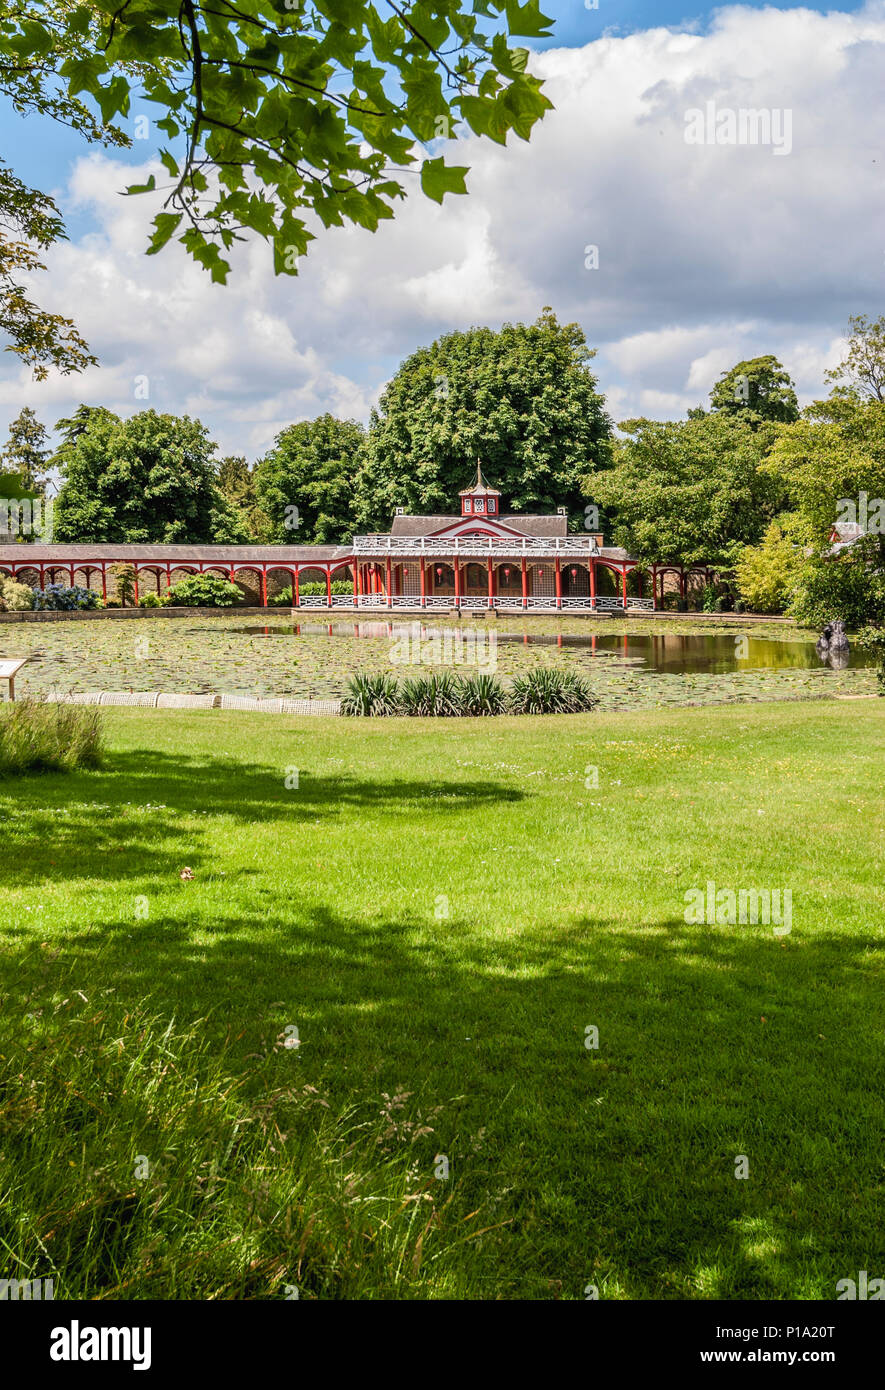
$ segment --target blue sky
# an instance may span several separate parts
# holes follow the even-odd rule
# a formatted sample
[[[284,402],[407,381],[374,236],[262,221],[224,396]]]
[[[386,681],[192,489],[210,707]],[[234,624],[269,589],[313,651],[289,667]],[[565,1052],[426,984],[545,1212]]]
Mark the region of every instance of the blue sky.
[[[315,244],[297,280],[274,280],[262,244],[244,249],[228,288],[212,287],[175,246],[156,258],[143,257],[152,208],[118,193],[163,141],[151,139],[110,157],[54,123],[21,120],[0,107],[0,137],[5,156],[21,176],[58,194],[71,241],[54,251],[34,293],[48,308],[74,316],[101,360],[100,369],[34,386],[9,355],[0,356],[0,431],[26,402],[49,424],[85,400],[126,412],[143,407],[132,383],[150,380],[149,405],[202,417],[223,449],[258,456],[286,423],[324,411],[364,419],[400,360],[415,348],[452,329],[535,317],[549,303],[563,320],[578,320],[598,353],[596,367],[615,419],[640,413],[673,419],[704,398],[720,372],[744,356],[775,351],[794,374],[804,401],[822,393],[823,371],[837,358],[848,313],[879,313],[885,281],[884,174],[885,3],[707,7],[684,0],[600,0],[596,10],[574,0],[546,4],[556,29],[534,58],[556,107],[527,146],[517,140],[504,151],[475,139],[453,149],[454,162],[471,164],[468,199],[448,199],[442,210],[417,195],[374,237],[358,230],[336,231]],[[723,107],[789,110],[793,133],[789,159],[764,148],[690,148],[684,133],[686,111],[713,99]],[[598,269],[587,271],[587,247],[598,247]]]

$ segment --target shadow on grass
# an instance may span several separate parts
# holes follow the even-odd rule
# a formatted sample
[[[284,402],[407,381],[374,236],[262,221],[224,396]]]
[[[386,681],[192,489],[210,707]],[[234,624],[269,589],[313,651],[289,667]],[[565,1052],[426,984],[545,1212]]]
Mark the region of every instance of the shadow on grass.
[[[431,797],[434,814],[522,801],[527,793],[492,781],[441,781],[386,780],[342,775],[314,776],[309,767],[299,768],[297,788],[286,788],[287,768],[151,752],[111,754],[104,769],[85,774],[44,774],[0,780],[0,828],[9,827],[0,848],[0,875],[6,886],[27,885],[51,876],[54,881],[83,877],[119,879],[143,874],[147,870],[171,869],[182,866],[182,817],[206,814],[231,816],[242,824],[278,822],[296,828],[301,821],[336,823],[355,807],[368,813],[402,816],[410,803],[426,805]],[[191,824],[187,832],[187,860],[192,866],[201,862],[200,844],[205,832]]]
[[[428,1150],[414,1150],[431,1167],[437,1150],[448,1153],[467,1195],[507,1223],[485,1248],[485,1296],[578,1296],[589,1281],[613,1297],[834,1298],[836,1281],[863,1269],[885,1274],[885,1235],[878,1215],[885,1190],[885,1117],[883,1113],[885,1001],[876,964],[882,941],[875,936],[774,938],[765,928],[695,928],[675,919],[632,930],[602,918],[549,922],[529,936],[467,921],[362,921],[296,908],[287,922],[242,915],[196,940],[185,922],[173,918],[109,924],[48,950],[9,948],[0,958],[0,990],[36,1009],[50,993],[80,987],[95,1008],[103,990],[124,1007],[150,997],[152,1007],[185,1020],[211,1015],[206,1026],[232,1045],[231,1065],[254,1070],[256,1089],[290,1076],[321,1086],[335,1101],[372,1099],[404,1089],[442,1112]],[[274,1049],[282,1028],[296,1023],[303,1044],[296,1054]],[[586,1047],[589,1026],[599,1029],[598,1048]],[[735,1177],[742,1155],[750,1176]]]

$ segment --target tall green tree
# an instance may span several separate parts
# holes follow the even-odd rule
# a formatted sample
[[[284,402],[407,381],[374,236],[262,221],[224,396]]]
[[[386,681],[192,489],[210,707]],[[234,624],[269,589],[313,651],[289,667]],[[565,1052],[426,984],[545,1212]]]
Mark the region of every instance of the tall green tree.
[[[731,569],[745,545],[757,543],[771,520],[783,509],[786,493],[781,481],[759,470],[777,429],[773,425],[726,412],[715,412],[683,421],[661,422],[641,419],[624,422],[619,428],[630,437],[618,443],[616,463],[611,470],[587,479],[587,491],[606,511],[611,538],[646,562],[707,563]]]
[[[789,374],[775,356],[767,355],[740,362],[723,374],[710,393],[711,409],[735,415],[742,415],[752,420],[763,420],[780,423],[788,423],[799,418],[799,408],[794,384]]]
[[[239,516],[251,539],[266,543],[272,540],[273,527],[270,519],[259,504],[255,487],[256,466],[250,466],[244,455],[223,457],[218,467],[217,479],[220,490],[234,511]]]
[[[503,508],[523,512],[550,512],[565,505],[575,526],[583,519],[585,477],[610,463],[611,425],[589,364],[595,355],[578,324],[561,325],[548,307],[533,325],[506,325],[499,331],[483,327],[449,334],[408,356],[384,391],[372,416],[358,487],[358,508],[361,524],[386,528],[397,504],[417,513],[450,513],[458,510],[458,492],[475,478],[478,459],[488,480],[501,490]]]
[[[834,385],[838,394],[856,394],[861,397],[885,404],[885,316],[872,321],[865,314],[849,317],[848,349],[845,357],[839,365],[825,374],[825,380]]]
[[[512,36],[543,37],[550,29],[537,0],[425,0],[407,5],[391,0],[178,0],[69,0],[23,0],[0,13],[0,91],[11,92],[20,110],[38,110],[81,128],[85,112],[98,109],[102,133],[129,115],[135,92],[157,113],[157,125],[169,142],[160,155],[165,173],[162,189],[155,176],[128,191],[163,194],[149,250],[156,252],[174,236],[220,282],[230,270],[224,254],[249,231],[272,243],[277,273],[294,273],[313,236],[307,218],[328,227],[351,223],[374,230],[406,193],[405,171],[416,172],[424,194],[440,203],[446,193],[465,193],[467,169],[419,146],[456,138],[461,128],[504,144],[511,133],[525,140],[550,105],[528,68],[529,50],[509,46]]]
[[[271,451],[257,464],[255,472],[255,492],[260,507],[270,520],[272,540],[281,544],[334,543],[349,540],[355,529],[354,498],[359,459],[365,442],[365,431],[358,422],[340,420],[327,413],[313,420],[296,423],[279,433]]]
[[[97,414],[71,444],[65,456],[65,479],[55,506],[55,539],[60,542],[187,543],[240,542],[249,539],[244,526],[219,490],[213,456],[216,446],[209,441],[206,429],[199,421],[148,410],[123,421],[108,411]]]
[[[11,425],[8,439],[0,457],[3,468],[20,476],[24,489],[42,492],[46,481],[46,467],[50,452],[47,446],[47,431],[32,408],[24,407]]]
[[[834,392],[827,401],[818,401],[806,409],[801,420],[780,434],[764,466],[764,471],[789,493],[793,509],[805,518],[811,539],[818,548],[828,548],[831,529],[836,522],[855,521],[869,531],[873,548],[879,551],[881,564],[885,564],[885,508],[872,505],[885,497],[885,405],[873,393]]]

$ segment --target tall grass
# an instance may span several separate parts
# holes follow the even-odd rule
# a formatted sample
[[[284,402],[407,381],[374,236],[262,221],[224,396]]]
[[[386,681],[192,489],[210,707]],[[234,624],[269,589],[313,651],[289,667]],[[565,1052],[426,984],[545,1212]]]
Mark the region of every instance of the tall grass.
[[[21,774],[30,771],[69,771],[80,768],[100,767],[103,757],[103,732],[100,712],[95,707],[51,702],[37,697],[26,697],[5,705],[0,712],[0,777]]]
[[[483,1223],[455,1216],[454,1186],[433,1176],[433,1125],[401,1096],[383,1097],[372,1107],[333,1110],[313,1086],[299,1084],[297,1058],[291,1057],[292,1081],[281,1087],[273,1049],[237,1072],[208,1019],[183,1029],[161,1018],[84,1000],[76,991],[12,1025],[7,1015],[0,1036],[0,1272],[9,1279],[53,1278],[55,1298],[233,1299],[458,1296],[466,1270],[455,1276],[453,1254]]]

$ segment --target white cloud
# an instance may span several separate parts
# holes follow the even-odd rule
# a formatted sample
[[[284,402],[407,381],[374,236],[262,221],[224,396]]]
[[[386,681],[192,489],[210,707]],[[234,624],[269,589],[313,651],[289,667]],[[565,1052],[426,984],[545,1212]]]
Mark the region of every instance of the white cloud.
[[[135,377],[147,375],[155,408],[199,413],[224,449],[259,454],[284,424],[327,409],[364,418],[398,360],[443,331],[518,318],[533,319],[548,302],[564,320],[579,320],[600,352],[595,364],[615,419],[638,413],[678,414],[704,398],[719,374],[742,357],[774,351],[792,372],[805,400],[823,391],[822,372],[840,356],[839,336],[851,312],[879,313],[885,276],[878,111],[885,44],[885,8],[880,3],[854,15],[727,7],[706,34],[654,30],[534,57],[555,106],[528,144],[515,140],[506,150],[471,138],[456,147],[455,162],[471,164],[470,196],[438,206],[414,193],[374,235],[350,228],[321,233],[297,278],[274,277],[264,242],[240,247],[229,286],[218,287],[173,244],[157,257],[143,256],[150,210],[146,198],[121,199],[119,189],[145,172],[93,155],[76,162],[64,201],[92,219],[93,231],[52,251],[50,272],[35,287],[41,303],[74,316],[102,360],[102,370],[34,386],[9,360],[0,379],[0,402],[10,418],[27,402],[48,422],[86,399],[126,412],[143,406],[132,394]],[[691,146],[684,141],[685,111],[712,99],[719,107],[791,110],[794,148],[785,158],[762,146]],[[599,246],[599,270],[584,269],[586,245]]]

